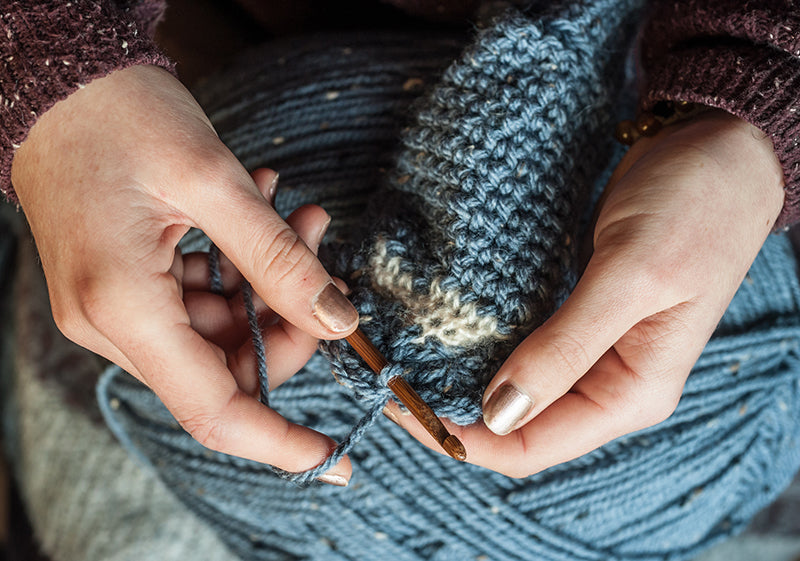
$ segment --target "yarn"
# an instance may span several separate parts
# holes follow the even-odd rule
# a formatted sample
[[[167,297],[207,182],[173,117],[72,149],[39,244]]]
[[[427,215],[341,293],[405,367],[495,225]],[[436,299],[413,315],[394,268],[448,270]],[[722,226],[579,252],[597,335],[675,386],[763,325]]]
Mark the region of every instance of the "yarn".
[[[622,32],[634,2],[603,15],[606,26],[591,25],[597,5],[534,25],[520,14],[486,30],[457,63],[449,67],[403,139],[403,150],[389,185],[367,215],[371,235],[359,251],[339,251],[350,262],[338,263],[333,272],[352,279],[353,301],[363,316],[380,320],[363,322],[363,328],[436,412],[460,424],[470,424],[480,417],[483,389],[513,348],[565,298],[575,281],[575,249],[582,204],[611,156],[611,145],[596,140],[605,136],[623,73],[617,61],[630,35]],[[371,384],[370,392],[380,392],[377,381],[344,341],[324,345],[337,379],[346,385]]]
[[[581,226],[582,205],[614,159],[610,125],[622,74],[627,23],[636,14],[636,2],[593,1],[555,8],[543,14],[515,12],[483,29],[460,56],[457,39],[393,32],[297,41],[257,52],[197,93],[221,136],[248,167],[268,164],[281,170],[284,188],[276,198],[282,214],[304,201],[343,201],[330,207],[332,236],[321,253],[333,271],[358,274],[348,278],[366,330],[393,364],[377,380],[344,344],[331,344],[270,395],[270,405],[290,419],[341,439],[340,450],[349,449],[355,472],[348,488],[290,485],[267,466],[209,451],[187,436],[152,392],[116,368],[107,371],[98,387],[98,398],[110,427],[128,449],[139,457],[243,559],[383,560],[682,560],[739,530],[788,483],[800,464],[800,291],[792,251],[784,236],[770,237],[688,379],[681,402],[667,421],[610,443],[582,457],[519,481],[433,453],[379,414],[387,374],[401,371],[436,409],[464,423],[476,416],[475,399],[505,352],[558,305],[575,281],[575,242]],[[428,311],[435,307],[476,328],[451,332]],[[390,156],[407,114],[416,116],[405,132],[395,164]],[[367,195],[379,184],[384,186],[365,210]],[[345,385],[333,384],[331,369]],[[455,61],[437,79],[447,60]]]

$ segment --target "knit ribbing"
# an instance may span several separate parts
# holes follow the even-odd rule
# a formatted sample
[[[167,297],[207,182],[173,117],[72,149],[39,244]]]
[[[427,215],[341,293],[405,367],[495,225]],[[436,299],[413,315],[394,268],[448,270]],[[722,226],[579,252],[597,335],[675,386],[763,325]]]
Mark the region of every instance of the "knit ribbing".
[[[4,5],[0,13],[0,32],[5,37],[0,43],[0,191],[13,201],[17,200],[10,182],[12,157],[39,117],[57,102],[88,83],[113,71],[137,64],[155,64],[171,68],[171,63],[161,54],[145,31],[152,30],[160,14],[157,6],[146,2],[134,7],[121,7],[112,2],[95,0],[51,1],[43,2],[31,0]],[[138,23],[135,17],[146,17]]]

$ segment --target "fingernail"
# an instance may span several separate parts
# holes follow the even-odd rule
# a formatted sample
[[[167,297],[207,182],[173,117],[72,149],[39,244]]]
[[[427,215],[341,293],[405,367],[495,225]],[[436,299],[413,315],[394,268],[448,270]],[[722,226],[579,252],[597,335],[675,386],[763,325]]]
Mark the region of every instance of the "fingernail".
[[[484,406],[484,411],[483,415],[486,426],[494,433],[501,436],[510,433],[521,419],[531,410],[533,403],[530,397],[522,392],[516,387],[509,383],[505,383],[495,390]]]
[[[279,172],[276,172],[271,183],[267,194],[267,198],[271,206],[275,207],[274,206],[277,189],[279,177]]]
[[[325,235],[331,222],[331,218],[332,217],[328,216],[327,222],[323,225],[319,232],[317,236],[316,245],[318,247],[320,246]]]
[[[324,327],[336,333],[348,331],[358,322],[358,314],[351,302],[346,297],[333,283],[328,283],[320,292],[317,296],[313,304],[312,310],[314,315]]]
[[[386,417],[391,421],[394,423],[399,425],[399,423],[398,419],[391,410],[387,407],[385,407],[382,411],[385,417]]]
[[[347,479],[342,476],[334,474],[326,473],[317,477],[320,482],[340,487],[346,487],[349,483]]]

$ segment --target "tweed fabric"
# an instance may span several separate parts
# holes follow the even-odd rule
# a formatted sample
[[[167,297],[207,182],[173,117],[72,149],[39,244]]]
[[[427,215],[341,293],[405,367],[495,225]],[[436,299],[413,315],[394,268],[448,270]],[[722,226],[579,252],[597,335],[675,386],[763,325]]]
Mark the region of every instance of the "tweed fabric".
[[[93,80],[116,70],[139,64],[155,64],[172,69],[172,64],[157,48],[152,40],[152,34],[162,14],[163,3],[150,1],[138,2],[95,0],[73,0],[67,3],[60,0],[25,0],[4,3],[0,9],[0,147],[0,189],[11,201],[17,201],[11,183],[11,165],[15,151],[27,137],[30,129],[43,114],[57,102]]]
[[[105,374],[97,391],[108,422],[124,445],[152,468],[188,507],[213,526],[229,547],[243,559],[399,560],[682,560],[740,530],[755,513],[789,483],[800,462],[800,291],[789,241],[775,235],[766,244],[689,379],[676,413],[662,424],[615,441],[583,457],[523,480],[515,480],[432,453],[377,413],[386,394],[347,360],[347,348],[330,347],[333,364],[317,354],[301,372],[271,393],[270,404],[293,421],[314,427],[346,442],[354,426],[361,426],[361,441],[349,450],[355,472],[349,488],[290,486],[265,466],[205,450],[181,430],[154,394],[115,367]],[[344,203],[334,209],[334,222],[359,210],[376,181],[383,186],[356,224],[374,216],[367,230],[335,229],[326,251],[328,260],[346,270],[354,263],[365,264],[351,280],[362,314],[373,305],[381,312],[366,323],[389,357],[411,371],[415,384],[438,383],[414,372],[415,361],[430,361],[425,347],[431,340],[398,313],[397,292],[369,288],[382,267],[372,265],[383,240],[387,252],[405,245],[398,274],[415,274],[409,290],[430,296],[431,274],[448,274],[459,248],[438,243],[460,218],[441,219],[484,189],[479,179],[504,169],[512,178],[486,184],[504,205],[519,204],[502,186],[558,188],[532,227],[557,253],[570,245],[557,225],[575,233],[581,222],[580,202],[613,160],[613,142],[597,134],[590,139],[607,145],[587,148],[586,134],[611,121],[615,79],[583,79],[606,64],[623,65],[602,40],[620,40],[613,30],[596,31],[590,44],[581,44],[575,21],[589,27],[611,9],[603,1],[537,15],[517,12],[487,28],[435,82],[435,68],[421,69],[422,53],[440,51],[453,57],[452,39],[397,35],[326,38],[320,43],[263,50],[210,87],[208,98],[198,91],[224,140],[253,167],[268,163],[280,169],[291,190],[278,193],[278,205],[284,212],[296,202],[340,196]],[[548,81],[489,71],[475,56],[492,57],[504,64],[532,52],[552,52],[565,58],[573,88],[545,100],[502,97],[521,83],[539,95],[546,95]],[[567,252],[564,263],[538,259],[552,301],[510,311],[524,317],[552,309],[571,285],[573,254]],[[392,172],[383,175],[391,142],[415,86],[423,89]],[[563,110],[575,131],[551,131],[543,118],[531,138],[522,117],[533,104],[556,121]],[[494,111],[494,130],[520,125],[520,136],[492,137],[469,109],[483,103]],[[532,166],[524,181],[507,168],[508,157]],[[459,378],[478,387],[484,370],[459,368]],[[463,233],[466,244],[493,225],[489,219]],[[348,89],[342,79],[356,65],[363,81]],[[468,122],[476,127],[465,155],[459,151]],[[524,69],[544,76],[556,61],[547,60]],[[482,303],[482,317],[503,312],[502,305]],[[360,391],[332,383],[331,364],[338,375]],[[459,273],[444,288],[468,289]],[[486,199],[477,216],[493,216],[492,201]],[[232,94],[219,104],[213,101],[229,87]],[[416,160],[420,141],[427,143],[424,157]],[[505,41],[506,49],[492,48],[492,41]],[[440,106],[443,99],[452,99],[454,108]],[[458,354],[450,360],[469,366]],[[559,149],[542,150],[552,141]],[[446,412],[450,401],[436,404]],[[529,160],[515,152],[529,150]]]

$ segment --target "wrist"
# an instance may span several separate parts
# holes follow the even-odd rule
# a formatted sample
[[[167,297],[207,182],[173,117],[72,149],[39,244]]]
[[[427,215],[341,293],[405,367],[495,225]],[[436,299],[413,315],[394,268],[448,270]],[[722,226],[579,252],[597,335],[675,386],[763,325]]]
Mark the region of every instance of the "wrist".
[[[640,137],[631,147],[626,157],[628,169],[642,156],[668,146],[673,150],[678,146],[686,156],[676,161],[713,170],[729,187],[722,196],[739,197],[747,190],[752,196],[747,200],[759,202],[758,208],[752,207],[753,214],[758,213],[762,219],[770,221],[769,227],[773,227],[783,207],[785,197],[783,168],[768,136],[752,124],[724,110],[708,107],[703,107],[660,127],[655,135]]]

